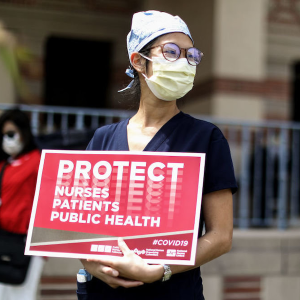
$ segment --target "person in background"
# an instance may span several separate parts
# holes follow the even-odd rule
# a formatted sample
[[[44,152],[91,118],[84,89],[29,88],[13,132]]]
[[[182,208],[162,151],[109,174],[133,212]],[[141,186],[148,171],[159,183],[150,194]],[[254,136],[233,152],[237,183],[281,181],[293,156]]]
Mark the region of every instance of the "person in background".
[[[160,11],[147,11],[134,14],[131,29],[127,37],[127,46],[131,67],[125,71],[133,80],[125,90],[136,95],[139,101],[139,109],[133,117],[115,124],[105,126],[97,129],[86,150],[160,151],[167,152],[183,152],[206,153],[203,196],[195,266],[148,264],[140,257],[128,248],[124,240],[119,239],[118,244],[123,253],[123,257],[100,258],[96,260],[82,260],[84,267],[93,277],[86,285],[86,291],[78,290],[78,299],[90,300],[105,299],[180,299],[184,300],[195,299],[204,300],[200,266],[229,251],[231,247],[233,226],[232,195],[237,188],[229,147],[221,131],[211,123],[196,119],[180,111],[177,106],[176,100],[182,97],[192,89],[197,67],[202,57],[201,51],[194,47],[194,42],[187,26],[181,18]],[[205,232],[202,236],[203,220],[205,224]]]
[[[1,185],[0,222],[0,229],[19,234],[27,234],[35,190],[40,158],[40,152],[34,140],[31,130],[29,119],[26,114],[18,109],[12,109],[3,113],[0,118],[0,138],[2,145],[0,152],[1,161],[0,164],[0,169],[2,169],[3,164],[7,163],[3,175]],[[20,285],[12,285],[0,283],[0,300],[32,300],[36,299],[37,290],[42,271],[44,260],[42,257],[32,257],[24,283]]]

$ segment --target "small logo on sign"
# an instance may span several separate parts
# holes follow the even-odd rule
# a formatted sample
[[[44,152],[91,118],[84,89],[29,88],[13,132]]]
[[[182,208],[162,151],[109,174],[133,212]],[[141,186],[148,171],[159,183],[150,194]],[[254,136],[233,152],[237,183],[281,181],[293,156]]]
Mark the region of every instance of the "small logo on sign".
[[[165,255],[175,257],[176,255],[176,250],[171,249],[167,249],[167,254]]]
[[[147,253],[146,252],[143,248],[143,250],[140,250],[136,248],[133,250],[134,253],[138,255],[143,254]]]

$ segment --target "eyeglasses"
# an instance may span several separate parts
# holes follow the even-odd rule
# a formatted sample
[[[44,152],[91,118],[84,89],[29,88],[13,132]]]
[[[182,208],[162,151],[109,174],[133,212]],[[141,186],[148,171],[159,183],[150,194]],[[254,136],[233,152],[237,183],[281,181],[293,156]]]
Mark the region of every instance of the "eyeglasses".
[[[177,60],[178,60],[181,55],[181,51],[184,50],[185,52],[185,56],[189,64],[195,66],[199,64],[203,55],[203,53],[198,49],[194,47],[188,48],[180,48],[177,44],[173,43],[165,43],[165,44],[154,46],[148,49],[153,49],[161,46],[161,50],[163,55],[166,60],[173,62]]]

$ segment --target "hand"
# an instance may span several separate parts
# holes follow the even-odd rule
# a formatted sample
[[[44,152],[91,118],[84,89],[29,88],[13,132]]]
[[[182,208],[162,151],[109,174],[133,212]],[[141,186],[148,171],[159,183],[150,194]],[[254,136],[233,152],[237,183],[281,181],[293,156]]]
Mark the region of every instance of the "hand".
[[[110,287],[115,288],[116,288],[120,286],[127,288],[140,286],[144,283],[140,281],[128,280],[118,277],[119,276],[119,272],[108,266],[102,264],[97,260],[81,260],[82,263],[86,270],[91,274],[102,281],[109,285]]]
[[[140,282],[149,283],[159,280],[163,277],[164,269],[162,265],[149,265],[140,257],[130,250],[122,238],[119,238],[118,245],[124,256],[122,257],[108,257],[106,258],[102,257],[96,260],[92,259],[88,260],[89,261],[97,262],[107,267],[107,272],[112,275],[112,270],[117,271],[119,276],[120,277]]]

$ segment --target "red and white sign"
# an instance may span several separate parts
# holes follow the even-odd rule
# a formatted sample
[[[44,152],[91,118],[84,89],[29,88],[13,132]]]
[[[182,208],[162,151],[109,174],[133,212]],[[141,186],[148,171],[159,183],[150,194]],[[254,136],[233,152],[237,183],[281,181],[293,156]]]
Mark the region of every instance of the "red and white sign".
[[[25,254],[57,257],[94,258],[104,255],[120,256],[122,254],[117,244],[118,237],[123,237],[129,248],[150,263],[161,263],[190,265],[194,264],[200,217],[205,154],[185,153],[107,151],[71,151],[43,150],[40,165],[35,196],[26,246]]]

